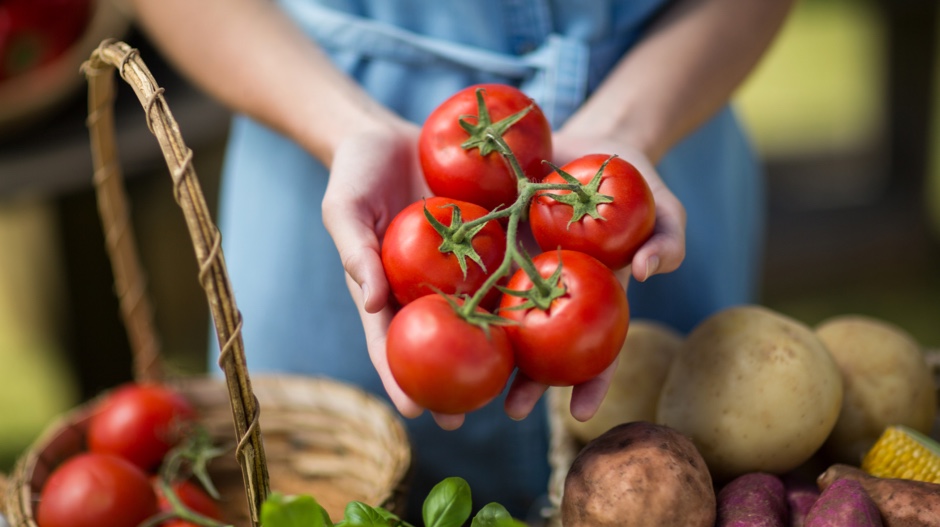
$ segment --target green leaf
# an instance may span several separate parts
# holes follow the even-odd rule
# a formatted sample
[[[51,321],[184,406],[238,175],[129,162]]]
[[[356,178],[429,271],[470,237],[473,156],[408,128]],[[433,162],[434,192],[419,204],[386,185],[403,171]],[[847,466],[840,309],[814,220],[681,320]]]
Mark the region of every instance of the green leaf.
[[[525,523],[512,518],[506,508],[500,504],[494,502],[486,505],[475,515],[470,527],[525,527]]]
[[[311,496],[307,495],[291,496],[285,496],[278,493],[271,493],[264,502],[261,509],[261,524],[265,527],[335,527],[325,509]]]
[[[373,507],[362,502],[356,501],[348,503],[344,512],[344,520],[336,525],[339,527],[386,527],[398,525],[398,517],[386,510],[380,507]]]
[[[457,260],[465,280],[467,276],[467,268],[466,259],[469,258],[479,266],[485,274],[486,268],[481,258],[472,244],[473,237],[485,227],[486,223],[482,223],[467,230],[458,239],[457,234],[464,223],[462,219],[460,208],[453,204],[447,204],[442,206],[452,208],[451,224],[447,226],[437,220],[425,206],[423,210],[426,218],[429,223],[442,238],[442,242],[437,249],[443,254],[453,253]]]
[[[425,527],[461,527],[471,515],[472,501],[470,487],[464,479],[457,477],[447,477],[432,488],[424,502],[422,512]]]
[[[508,129],[520,120],[535,107],[534,103],[515,113],[497,122],[493,123],[483,95],[485,90],[477,89],[475,93],[477,101],[478,113],[475,125],[471,123],[465,117],[460,118],[458,123],[470,137],[460,147],[469,150],[475,148],[479,149],[480,155],[485,157],[497,149],[497,143],[487,136],[487,130],[491,131],[501,139]]]

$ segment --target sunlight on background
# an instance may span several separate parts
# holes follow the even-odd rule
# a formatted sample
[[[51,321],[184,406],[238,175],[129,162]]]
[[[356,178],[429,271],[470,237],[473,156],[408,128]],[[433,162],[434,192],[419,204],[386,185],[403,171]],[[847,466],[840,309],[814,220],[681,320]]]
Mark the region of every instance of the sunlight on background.
[[[870,140],[881,124],[883,59],[880,54],[880,27],[872,6],[865,2],[803,0],[797,3],[779,37],[752,75],[739,90],[736,102],[758,148],[765,157],[781,157],[844,149]]]
[[[56,289],[61,287],[59,266],[61,259],[56,248],[54,217],[49,208],[29,202],[0,205],[0,345],[0,449],[1,471],[55,416],[71,407],[76,400],[76,391],[68,371],[60,358],[61,348],[57,339],[59,311],[55,305],[58,297]]]

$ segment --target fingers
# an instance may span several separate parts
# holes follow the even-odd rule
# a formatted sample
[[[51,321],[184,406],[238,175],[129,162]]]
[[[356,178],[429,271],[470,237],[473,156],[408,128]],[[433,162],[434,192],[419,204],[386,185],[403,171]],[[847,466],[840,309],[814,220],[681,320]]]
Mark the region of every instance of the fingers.
[[[450,431],[458,429],[463,423],[465,418],[465,414],[442,414],[434,412],[436,413],[432,413],[433,418],[440,428]]]
[[[521,420],[528,416],[547,389],[546,385],[538,383],[530,379],[517,370],[504,403],[504,410],[509,417],[515,420]]]
[[[685,242],[686,212],[684,206],[657,177],[651,185],[656,206],[656,221],[653,235],[640,249],[633,258],[632,269],[634,278],[641,282],[656,274],[667,273],[674,271],[680,266],[685,256]]]
[[[570,411],[572,416],[579,421],[586,421],[594,415],[605,397],[611,382],[619,360],[619,356],[607,369],[598,376],[586,382],[573,387],[570,405]]]
[[[334,242],[347,275],[351,278],[359,291],[363,308],[368,313],[376,313],[386,307],[389,294],[389,286],[383,270],[379,242],[373,226],[363,221],[362,217],[372,217],[366,213],[356,214],[348,207],[333,206],[332,202],[325,197],[323,207],[323,215],[324,223]]]
[[[390,370],[386,352],[386,338],[388,326],[393,315],[392,309],[388,306],[376,313],[367,313],[363,307],[363,299],[361,289],[351,276],[347,275],[346,280],[352,297],[359,311],[363,326],[370,358],[392,403],[401,414],[408,418],[413,418],[418,416],[423,412],[423,408],[409,398],[399,387]]]

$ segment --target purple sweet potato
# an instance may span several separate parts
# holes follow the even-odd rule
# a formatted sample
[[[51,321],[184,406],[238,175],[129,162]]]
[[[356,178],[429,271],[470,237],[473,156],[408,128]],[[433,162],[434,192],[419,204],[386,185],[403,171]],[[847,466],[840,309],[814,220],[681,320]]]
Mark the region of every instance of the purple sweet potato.
[[[835,464],[822,473],[816,482],[823,493],[837,481],[846,479],[858,481],[880,511],[885,527],[940,527],[940,484],[900,479],[874,477],[855,467],[847,465]]]
[[[788,485],[786,489],[786,497],[788,506],[789,518],[789,527],[804,527],[806,517],[812,507],[816,502],[821,493],[815,486],[808,484],[801,484],[799,485]]]
[[[716,527],[787,527],[789,514],[784,483],[778,476],[768,473],[754,472],[741,475],[727,483],[717,494],[717,516]]]
[[[806,516],[805,527],[884,527],[880,512],[876,505],[866,492],[859,481],[851,479],[841,479],[834,482],[823,491]]]

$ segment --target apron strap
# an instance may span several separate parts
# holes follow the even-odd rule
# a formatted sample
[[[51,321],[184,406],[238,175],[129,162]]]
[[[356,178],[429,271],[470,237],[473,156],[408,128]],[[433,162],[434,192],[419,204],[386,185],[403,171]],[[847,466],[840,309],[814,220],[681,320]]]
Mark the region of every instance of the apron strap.
[[[414,33],[386,24],[324,7],[308,0],[281,0],[280,4],[304,30],[328,52],[347,51],[371,58],[414,65],[435,64],[486,72],[504,78],[508,84],[518,85],[525,93],[537,101],[553,127],[559,126],[580,106],[587,94],[589,49],[586,43],[554,33],[549,34],[538,47],[522,55],[505,54]]]

